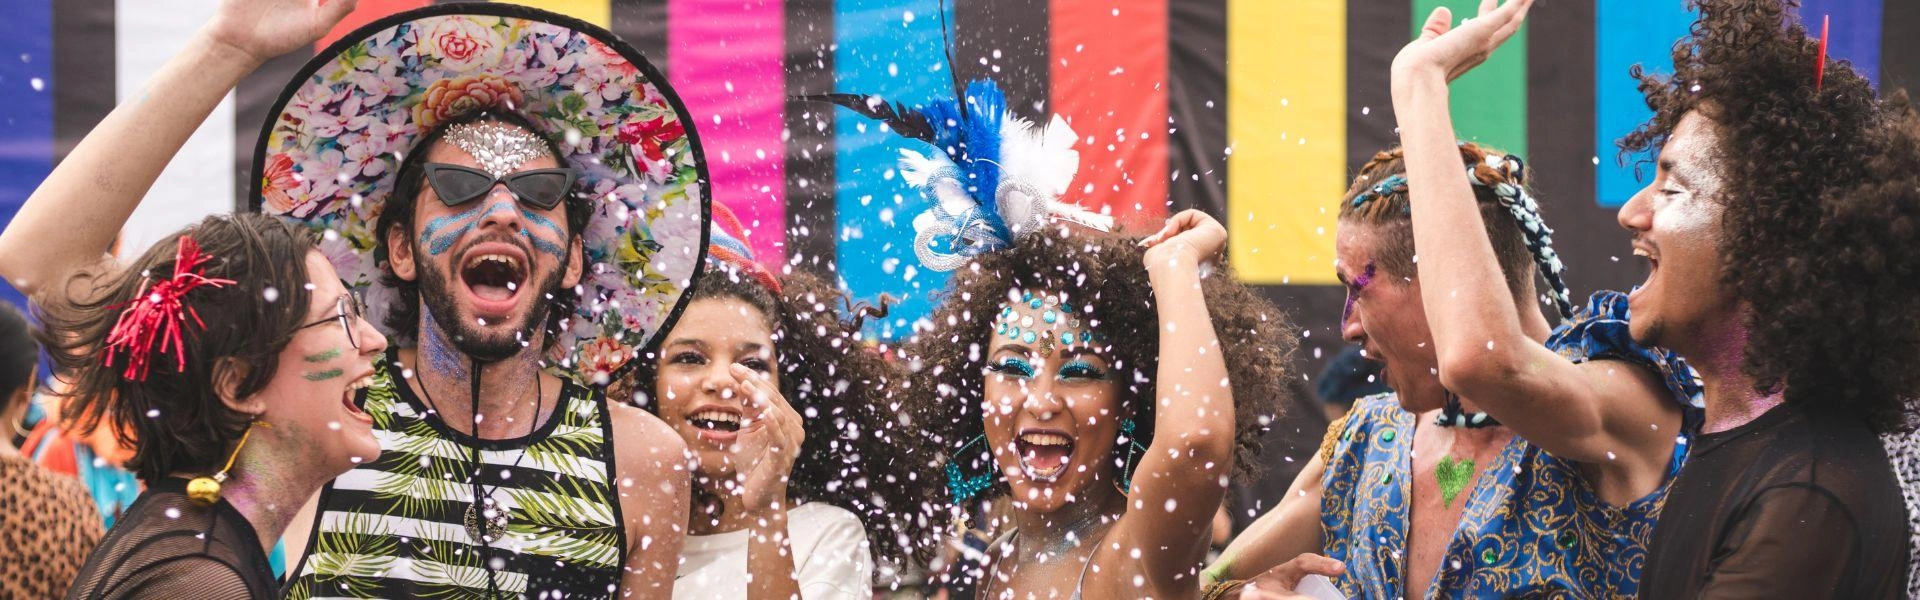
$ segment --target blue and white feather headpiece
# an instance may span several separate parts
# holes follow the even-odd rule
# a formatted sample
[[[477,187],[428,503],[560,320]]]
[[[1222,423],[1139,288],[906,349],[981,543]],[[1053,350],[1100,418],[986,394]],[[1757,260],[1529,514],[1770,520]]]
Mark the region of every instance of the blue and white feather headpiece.
[[[902,149],[899,165],[904,180],[918,189],[930,206],[914,218],[914,251],[920,264],[937,271],[951,271],[964,265],[972,257],[1011,245],[1017,237],[1042,230],[1052,221],[1066,221],[1105,231],[1113,228],[1114,218],[1060,200],[1077,172],[1079,155],[1073,148],[1077,136],[1063,119],[1055,114],[1046,126],[1038,126],[1009,112],[1005,96],[992,80],[975,80],[958,97],[909,108],[875,95],[839,94],[807,96],[802,99],[831,102],[882,122],[898,135],[930,144],[937,152]]]

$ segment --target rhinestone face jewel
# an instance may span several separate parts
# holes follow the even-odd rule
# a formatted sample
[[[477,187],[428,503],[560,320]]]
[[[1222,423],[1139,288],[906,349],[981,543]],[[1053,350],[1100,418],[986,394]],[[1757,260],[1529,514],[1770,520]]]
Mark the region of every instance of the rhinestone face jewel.
[[[451,126],[443,138],[474,157],[483,169],[497,177],[501,177],[515,172],[520,166],[533,159],[552,156],[549,146],[543,139],[532,133],[520,128],[499,123],[482,121]]]

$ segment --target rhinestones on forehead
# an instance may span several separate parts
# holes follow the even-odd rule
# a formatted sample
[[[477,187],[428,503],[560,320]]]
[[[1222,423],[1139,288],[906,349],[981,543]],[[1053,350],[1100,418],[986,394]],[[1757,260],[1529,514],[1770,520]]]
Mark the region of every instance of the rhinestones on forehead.
[[[493,122],[459,123],[450,127],[443,138],[449,142],[474,157],[483,169],[497,177],[501,177],[514,172],[522,165],[533,159],[553,156],[545,140],[534,134],[518,127]]]
[[[1096,342],[1105,343],[1105,336],[1084,329],[1078,308],[1059,295],[1022,292],[1015,290],[996,316],[995,335],[1007,338],[1014,342],[1034,346],[1037,353],[1043,357],[1051,356],[1058,349],[1076,346],[1091,346]],[[1028,313],[1037,310],[1038,316]],[[1023,312],[1016,308],[1028,309]]]

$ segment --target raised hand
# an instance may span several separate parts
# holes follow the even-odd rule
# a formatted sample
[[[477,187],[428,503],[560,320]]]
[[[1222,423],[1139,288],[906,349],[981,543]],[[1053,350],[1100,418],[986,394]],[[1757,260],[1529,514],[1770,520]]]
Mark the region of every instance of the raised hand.
[[[1169,218],[1161,230],[1141,240],[1140,245],[1147,248],[1144,260],[1149,269],[1171,263],[1183,265],[1196,265],[1214,260],[1224,249],[1226,242],[1226,231],[1220,223],[1205,212],[1189,208]]]
[[[1418,37],[1404,47],[1393,60],[1392,73],[1396,80],[1405,75],[1429,70],[1444,73],[1447,81],[1451,81],[1485,61],[1491,53],[1512,36],[1522,25],[1533,0],[1506,0],[1504,4],[1497,0],[1481,0],[1476,18],[1467,21],[1457,28],[1452,27],[1452,12],[1446,7],[1436,8],[1427,19]]]
[[[771,511],[776,505],[785,508],[787,482],[805,437],[802,419],[774,384],[772,378],[736,363],[728,370],[735,380],[735,389],[747,402],[748,419],[741,429],[734,460],[742,501],[749,511]]]
[[[260,63],[299,48],[311,45],[328,32],[356,7],[358,0],[222,0],[213,20],[206,27],[205,32],[212,40],[239,50]]]

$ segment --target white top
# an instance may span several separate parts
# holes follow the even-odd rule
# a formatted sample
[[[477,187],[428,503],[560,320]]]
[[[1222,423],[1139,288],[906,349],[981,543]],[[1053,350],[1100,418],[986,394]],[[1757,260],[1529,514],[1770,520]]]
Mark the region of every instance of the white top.
[[[864,526],[852,512],[825,503],[810,502],[789,509],[787,521],[799,587],[803,600],[866,600],[872,597],[873,565]],[[677,600],[748,597],[747,557],[749,530],[718,534],[687,536],[672,596]]]

